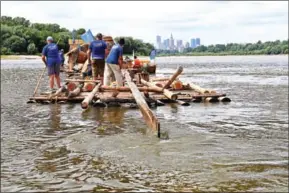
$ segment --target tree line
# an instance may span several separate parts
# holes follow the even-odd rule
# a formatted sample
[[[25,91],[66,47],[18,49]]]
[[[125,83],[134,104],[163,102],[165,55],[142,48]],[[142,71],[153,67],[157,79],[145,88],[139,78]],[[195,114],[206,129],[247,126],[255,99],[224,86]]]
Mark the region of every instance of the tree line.
[[[188,56],[203,55],[269,55],[288,54],[288,40],[280,41],[281,40],[278,40],[274,41],[269,41],[263,42],[259,41],[255,43],[251,43],[239,44],[236,43],[220,44],[206,46],[202,45],[195,48],[185,48],[182,53],[176,50],[158,50],[158,55],[160,56],[175,55],[184,55]]]
[[[69,49],[69,45],[68,40],[72,38],[72,31],[71,31],[56,24],[32,23],[28,20],[22,17],[17,17],[1,16],[1,55],[5,55],[30,54],[32,55],[41,53],[42,49],[46,44],[46,40],[47,36],[52,36],[58,44],[59,49],[63,49],[66,53]],[[153,48],[152,44],[143,42],[143,41],[138,39],[134,39],[131,37],[124,37],[126,43],[124,47],[124,54],[132,54],[133,50],[139,55],[148,55]],[[81,28],[75,31],[75,39],[81,39],[80,35],[85,33],[86,29]],[[115,41],[119,40],[120,37],[116,37]]]

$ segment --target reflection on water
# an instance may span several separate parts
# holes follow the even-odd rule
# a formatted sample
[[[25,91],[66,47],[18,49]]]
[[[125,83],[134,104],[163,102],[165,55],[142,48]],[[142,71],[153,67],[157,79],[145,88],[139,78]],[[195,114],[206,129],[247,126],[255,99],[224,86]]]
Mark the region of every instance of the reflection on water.
[[[158,76],[170,76],[179,64],[186,67],[182,76],[182,80],[193,82],[202,86],[226,93],[232,99],[232,103],[193,103],[189,106],[181,106],[176,103],[153,109],[161,123],[161,129],[169,135],[168,140],[161,140],[146,132],[146,126],[138,109],[130,109],[122,107],[98,108],[94,107],[86,111],[82,110],[79,104],[26,104],[28,98],[32,95],[35,84],[43,66],[34,61],[1,61],[1,190],[10,192],[23,191],[47,192],[62,191],[157,191],[184,191],[188,192],[199,191],[239,191],[288,192],[288,56],[264,56],[238,56],[234,57],[202,57],[158,58]],[[46,91],[48,81],[46,76],[41,84],[40,91]]]

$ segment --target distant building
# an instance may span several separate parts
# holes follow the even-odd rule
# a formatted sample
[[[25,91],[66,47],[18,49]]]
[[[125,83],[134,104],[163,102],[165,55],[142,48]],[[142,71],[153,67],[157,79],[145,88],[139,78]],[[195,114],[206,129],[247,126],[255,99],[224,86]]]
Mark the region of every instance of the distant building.
[[[196,38],[196,47],[201,45],[200,38]]]
[[[189,48],[190,46],[189,42],[186,42],[185,47],[185,48]]]
[[[161,44],[161,36],[157,35],[156,38],[157,48],[160,49],[161,49],[162,45]]]
[[[170,49],[174,49],[175,45],[174,47],[174,42],[173,35],[171,33],[170,42],[170,46],[169,44],[170,48]]]
[[[182,44],[178,49],[179,52],[183,52],[184,50],[184,46]]]
[[[183,43],[182,44],[182,40],[177,40],[177,46],[176,44],[177,48],[180,48],[181,47]]]
[[[193,37],[191,40],[191,48],[195,48],[196,46],[196,41]]]

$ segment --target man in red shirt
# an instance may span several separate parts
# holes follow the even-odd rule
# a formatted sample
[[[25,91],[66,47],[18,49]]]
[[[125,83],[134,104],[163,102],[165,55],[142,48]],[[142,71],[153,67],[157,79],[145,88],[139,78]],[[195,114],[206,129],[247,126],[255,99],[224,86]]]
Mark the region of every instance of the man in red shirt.
[[[134,65],[131,67],[136,68],[140,68],[141,67],[141,63],[139,59],[138,60],[137,56],[134,56]]]

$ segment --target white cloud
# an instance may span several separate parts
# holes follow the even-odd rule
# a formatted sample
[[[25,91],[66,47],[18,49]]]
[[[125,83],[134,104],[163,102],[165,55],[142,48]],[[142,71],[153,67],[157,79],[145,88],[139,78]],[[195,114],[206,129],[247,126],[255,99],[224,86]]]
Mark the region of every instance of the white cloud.
[[[214,1],[210,2],[180,1],[169,2],[161,1],[118,1],[114,2],[110,1],[52,1],[40,2],[35,1],[31,2],[1,1],[1,15],[14,16],[21,16],[27,18],[32,22],[57,23],[62,26],[70,29],[83,27],[87,29],[91,29],[94,33],[100,32],[114,36],[130,36],[154,43],[157,35],[161,35],[163,39],[168,38],[172,32],[176,39],[181,39],[187,41],[194,37],[200,37],[202,43],[206,45],[210,44],[234,42],[255,42],[259,40],[263,41],[281,39],[288,39],[288,1],[263,1],[252,2]]]

